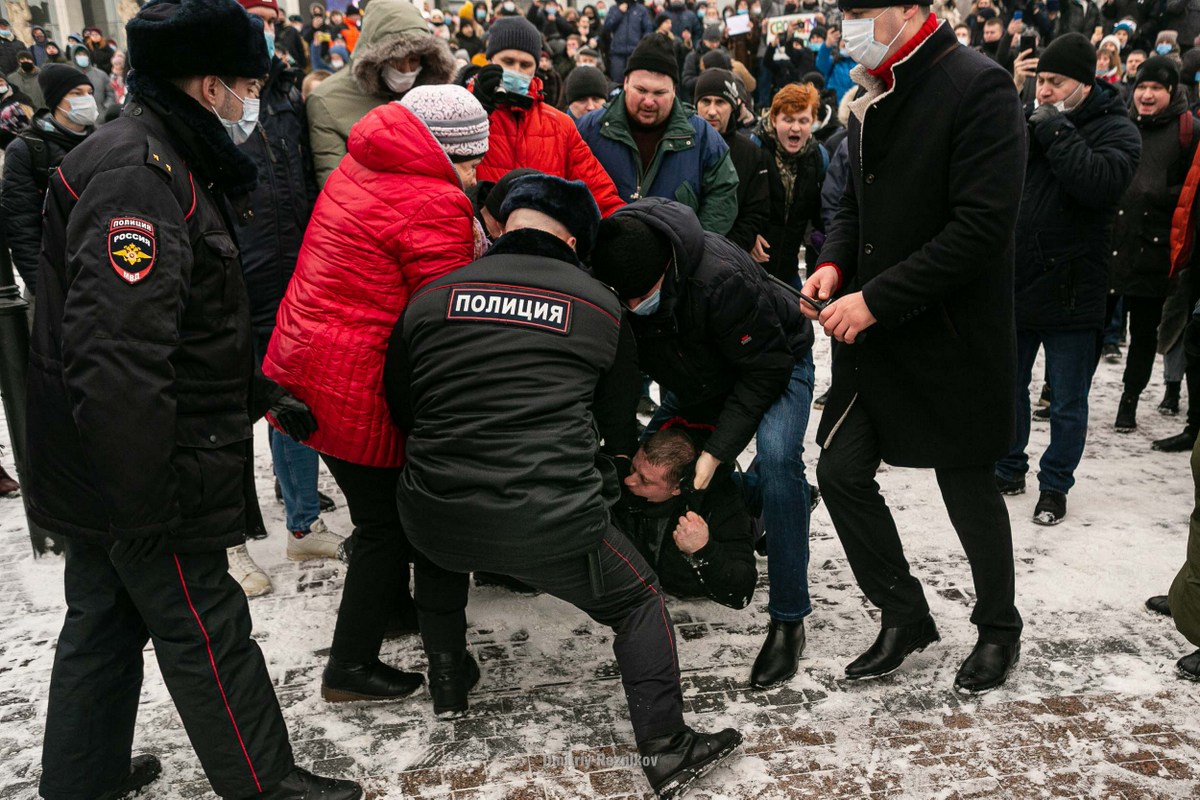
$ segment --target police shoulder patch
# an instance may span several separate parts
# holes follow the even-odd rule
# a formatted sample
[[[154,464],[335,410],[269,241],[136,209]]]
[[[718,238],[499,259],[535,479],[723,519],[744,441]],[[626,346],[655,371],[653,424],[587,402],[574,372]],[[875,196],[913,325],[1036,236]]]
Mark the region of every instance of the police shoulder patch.
[[[132,285],[145,279],[155,264],[157,255],[156,229],[153,224],[140,218],[126,216],[111,218],[108,239],[108,248],[110,263],[120,278]]]
[[[573,303],[572,297],[548,291],[524,287],[487,285],[489,286],[458,286],[451,289],[446,315],[447,320],[471,322],[488,322],[521,325],[564,335],[570,332]]]

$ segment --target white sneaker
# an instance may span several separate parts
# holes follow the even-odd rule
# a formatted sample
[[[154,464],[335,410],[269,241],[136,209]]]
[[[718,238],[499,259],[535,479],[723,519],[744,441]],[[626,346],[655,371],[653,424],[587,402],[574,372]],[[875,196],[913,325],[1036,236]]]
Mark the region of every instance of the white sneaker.
[[[238,581],[247,597],[256,597],[271,593],[273,587],[269,577],[254,561],[248,552],[245,544],[227,549],[227,554],[229,566],[229,574]]]
[[[286,553],[288,560],[299,561],[313,559],[333,559],[338,557],[338,549],[345,538],[330,531],[319,517],[312,525],[309,532],[301,538],[289,533]]]

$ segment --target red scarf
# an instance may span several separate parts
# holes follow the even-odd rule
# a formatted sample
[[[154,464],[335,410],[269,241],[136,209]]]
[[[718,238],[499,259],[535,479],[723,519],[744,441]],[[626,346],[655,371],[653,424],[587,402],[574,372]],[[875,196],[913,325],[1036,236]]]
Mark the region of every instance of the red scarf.
[[[924,41],[930,37],[941,23],[932,12],[916,35],[888,59],[877,67],[867,71],[872,75],[883,80],[889,91],[894,87],[893,67],[914,52]]]

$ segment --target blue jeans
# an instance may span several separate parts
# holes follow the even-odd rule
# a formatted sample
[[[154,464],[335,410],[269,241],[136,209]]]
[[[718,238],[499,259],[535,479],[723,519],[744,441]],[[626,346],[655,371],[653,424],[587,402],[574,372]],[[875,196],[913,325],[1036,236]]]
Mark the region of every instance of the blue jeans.
[[[814,367],[811,353],[795,367],[786,390],[764,415],[756,434],[757,454],[747,473],[744,488],[761,501],[767,538],[770,595],[768,609],[771,618],[780,621],[797,621],[811,614],[812,609],[808,586],[810,495],[803,458],[804,438],[810,415],[814,383]],[[643,435],[643,440],[681,410],[678,400],[668,392],[664,392],[660,406]]]
[[[1103,338],[1103,345],[1119,345],[1124,326],[1124,318],[1125,312],[1123,298],[1118,297],[1113,305],[1113,312],[1106,325]]]
[[[996,475],[1008,481],[1027,474],[1029,459],[1025,452],[1030,434],[1030,406],[1029,389],[1033,364],[1040,345],[1045,349],[1047,378],[1053,390],[1050,411],[1051,441],[1040,461],[1039,482],[1040,490],[1068,493],[1074,483],[1073,474],[1081,459],[1086,441],[1088,418],[1088,398],[1096,361],[1097,333],[1093,331],[1049,332],[1017,331],[1016,424],[1013,443],[1009,453],[996,464]]]
[[[319,516],[318,479],[319,458],[316,451],[271,428],[269,436],[275,474],[279,481],[284,503],[287,529],[292,532],[308,532]]]

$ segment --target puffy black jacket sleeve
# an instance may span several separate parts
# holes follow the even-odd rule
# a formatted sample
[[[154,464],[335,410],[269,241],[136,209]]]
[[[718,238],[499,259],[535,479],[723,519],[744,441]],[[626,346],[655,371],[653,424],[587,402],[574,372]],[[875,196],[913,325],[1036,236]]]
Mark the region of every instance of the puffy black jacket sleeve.
[[[596,390],[593,412],[603,444],[601,449],[606,455],[632,457],[638,446],[638,424],[636,412],[642,381],[637,361],[637,343],[629,322],[623,313],[621,323],[616,355],[613,365],[601,379]]]
[[[1089,142],[1067,116],[1063,114],[1034,126],[1033,135],[1043,150],[1064,191],[1083,207],[1098,209],[1115,207],[1132,180],[1141,154],[1141,136],[1135,124],[1127,118],[1111,116],[1103,121],[1106,131]]]
[[[32,160],[26,142],[19,138],[12,141],[5,151],[2,188],[0,186],[0,215],[15,267],[24,283],[32,292],[36,293],[37,268],[41,242],[43,194],[38,188],[33,172]]]
[[[403,334],[405,317],[402,313],[390,336],[386,352],[383,378],[385,397],[391,417],[397,426],[404,431],[411,431],[414,419],[411,391],[411,364],[408,354],[407,344]]]
[[[706,299],[709,316],[707,323],[708,334],[721,355],[738,371],[738,378],[718,417],[715,430],[703,448],[722,463],[732,463],[753,437],[764,414],[785,390],[796,362],[780,321],[767,294],[770,290],[765,277],[748,278],[736,270],[714,287]]]
[[[63,376],[69,403],[98,490],[108,511],[110,532],[118,539],[168,534],[180,524],[179,481],[171,461],[176,448],[176,385],[172,358],[180,343],[180,322],[187,302],[193,264],[193,253],[183,212],[167,184],[148,166],[126,166],[96,175],[82,191],[70,217],[65,267],[66,286],[62,323]],[[155,258],[145,276],[132,284],[120,275],[110,260],[110,229],[113,219],[132,218],[153,226]],[[60,177],[52,176],[51,189],[59,199],[66,195]]]
[[[730,231],[726,234],[727,238],[739,247],[748,252],[754,247],[757,235],[765,233],[770,222],[771,196],[769,171],[766,161],[769,157],[764,150],[756,148],[757,164],[747,170],[750,175],[741,175],[741,171],[747,169],[745,164],[735,163],[739,170],[739,180],[738,215]]]
[[[757,571],[749,516],[737,491],[732,489],[710,492],[702,515],[709,527],[709,542],[698,551],[686,557],[709,598],[720,604],[736,609],[743,609],[750,603],[757,581]]]

